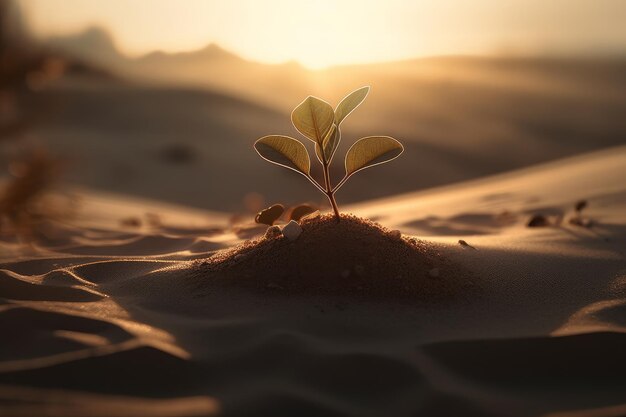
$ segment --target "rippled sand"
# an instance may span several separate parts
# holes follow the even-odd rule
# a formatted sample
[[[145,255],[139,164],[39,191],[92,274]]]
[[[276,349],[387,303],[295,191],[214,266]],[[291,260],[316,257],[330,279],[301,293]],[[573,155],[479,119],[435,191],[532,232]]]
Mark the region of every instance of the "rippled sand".
[[[618,416],[626,414],[626,178],[626,151],[623,147],[492,178],[348,207],[344,211],[375,220],[390,230],[399,229],[405,238],[418,237],[446,259],[472,273],[478,286],[470,296],[428,302],[418,297],[410,303],[349,293],[288,292],[281,285],[256,288],[226,285],[197,287],[208,275],[197,274],[198,265],[241,243],[224,215],[86,192],[78,217],[64,223],[50,222],[43,237],[30,246],[7,236],[0,245],[0,416],[203,416],[208,415],[335,416],[527,416],[531,415]],[[590,206],[582,212],[593,222],[590,228],[570,224],[575,202],[585,198]],[[525,227],[530,217],[542,213],[560,225],[537,228]],[[458,280],[444,269],[428,278],[416,270],[415,279]],[[146,212],[159,213],[159,222],[146,222]],[[251,231],[251,239],[259,239],[263,230]],[[353,247],[339,249],[349,254]]]

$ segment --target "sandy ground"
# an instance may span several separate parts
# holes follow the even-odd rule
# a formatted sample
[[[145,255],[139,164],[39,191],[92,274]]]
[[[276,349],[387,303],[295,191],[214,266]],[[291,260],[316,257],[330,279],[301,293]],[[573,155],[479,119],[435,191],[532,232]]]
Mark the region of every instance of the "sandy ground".
[[[47,225],[44,236],[31,246],[7,237],[1,244],[0,295],[0,416],[197,416],[201,415],[344,416],[621,416],[626,414],[626,259],[626,147],[621,147],[482,180],[342,208],[347,212],[373,219],[388,227],[427,241],[444,256],[479,276],[480,290],[471,296],[431,303],[396,303],[347,295],[284,294],[278,287],[252,292],[228,286],[197,292],[205,277],[190,272],[201,260],[243,241],[232,231],[227,215],[82,190],[79,214],[72,219]],[[570,224],[574,204],[584,198],[589,204],[582,214],[593,222],[590,228]],[[529,228],[525,225],[535,213],[562,220],[558,226]],[[455,278],[442,273],[432,279],[447,280]]]

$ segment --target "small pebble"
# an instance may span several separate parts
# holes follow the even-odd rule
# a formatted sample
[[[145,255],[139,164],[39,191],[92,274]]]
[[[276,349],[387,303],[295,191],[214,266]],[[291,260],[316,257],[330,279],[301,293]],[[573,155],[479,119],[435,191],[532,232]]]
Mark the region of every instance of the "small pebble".
[[[549,226],[551,225],[549,220],[546,216],[539,214],[537,214],[533,216],[532,217],[527,224],[527,227],[544,227]]]
[[[401,232],[398,230],[391,230],[393,231],[389,232],[389,235],[394,238],[399,239],[401,238]]]
[[[300,221],[303,217],[307,216],[315,212],[316,210],[315,208],[310,205],[306,204],[302,204],[293,208],[290,212],[289,219],[290,220]]]
[[[437,267],[433,268],[429,271],[429,275],[434,278],[438,277],[440,273],[439,268],[435,268]]]
[[[288,224],[284,226],[282,230],[282,234],[291,241],[295,241],[300,235],[302,233],[302,229],[300,225],[295,221],[291,220]]]
[[[284,210],[284,206],[281,204],[275,204],[263,210],[258,213],[255,218],[255,222],[261,224],[265,224],[270,226],[273,225],[276,220],[283,214]]]
[[[245,259],[245,255],[243,254],[237,254],[234,256],[234,260],[238,261],[243,259],[244,257]]]
[[[363,266],[361,265],[356,265],[354,268],[356,275],[361,276],[364,274],[365,270]]]
[[[586,200],[581,200],[577,202],[575,206],[575,210],[578,212],[580,212],[587,207],[588,204]]]
[[[350,275],[350,270],[346,269],[341,272],[341,277],[344,278],[348,278]]]
[[[141,219],[140,219],[136,217],[130,217],[120,220],[120,224],[127,227],[141,227]]]
[[[270,239],[272,239],[280,236],[281,234],[281,230],[279,226],[276,225],[268,227],[265,233],[265,238]]]
[[[467,243],[465,240],[460,239],[459,241],[458,239],[458,243],[463,247],[471,249],[476,250],[476,248]]]

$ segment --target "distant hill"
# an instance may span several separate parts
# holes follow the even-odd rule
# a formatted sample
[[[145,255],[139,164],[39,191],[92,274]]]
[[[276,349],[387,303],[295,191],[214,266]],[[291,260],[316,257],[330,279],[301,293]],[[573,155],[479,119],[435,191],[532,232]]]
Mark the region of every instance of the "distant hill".
[[[458,56],[423,58],[387,63],[333,67],[325,70],[311,71],[294,62],[275,65],[268,65],[246,60],[214,44],[210,44],[199,50],[175,53],[156,51],[137,58],[130,58],[120,53],[110,35],[101,28],[94,27],[74,35],[50,38],[49,45],[140,82],[162,83],[187,87],[203,87],[249,99],[287,111],[308,94],[320,95],[336,103],[348,89],[364,85],[371,85],[380,105],[394,108],[397,104],[408,105],[416,98],[415,93],[437,83],[441,87],[457,85],[503,92],[531,94],[541,92],[558,94],[585,90],[593,96],[598,94],[598,87],[603,91],[615,81],[619,87],[626,85],[626,58],[583,58],[519,57],[484,57]],[[436,91],[444,97],[447,91]]]
[[[188,64],[210,64],[221,61],[227,61],[239,63],[244,61],[234,54],[222,48],[215,44],[210,44],[205,47],[198,50],[186,52],[172,53],[168,53],[161,51],[155,51],[141,57],[136,60],[137,63],[144,64],[158,65],[165,64],[173,65]]]
[[[111,35],[105,30],[99,27],[92,27],[75,34],[51,37],[45,43],[52,49],[92,63],[137,81],[153,83],[211,88],[215,90],[265,101],[268,96],[273,97],[276,85],[280,85],[284,89],[295,91],[302,91],[302,81],[307,79],[309,72],[297,63],[293,62],[280,65],[267,65],[245,60],[215,44],[210,44],[200,49],[186,52],[170,53],[162,51],[154,51],[137,58],[128,57],[119,51]],[[284,107],[287,103],[291,103],[291,97],[286,100],[270,100],[270,104],[278,102]]]
[[[113,69],[117,69],[127,61],[127,58],[119,52],[111,36],[105,29],[98,27],[92,27],[75,34],[63,36],[55,36],[48,39],[47,44],[51,47],[56,50],[73,55],[74,57]]]

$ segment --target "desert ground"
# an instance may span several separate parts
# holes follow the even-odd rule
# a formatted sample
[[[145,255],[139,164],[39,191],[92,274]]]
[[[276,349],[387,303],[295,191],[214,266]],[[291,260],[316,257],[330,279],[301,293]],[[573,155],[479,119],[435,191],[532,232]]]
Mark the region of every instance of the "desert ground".
[[[255,416],[403,416],[618,417],[626,414],[626,64],[620,56],[448,56],[310,70],[294,62],[272,65],[245,60],[213,44],[196,51],[175,54],[158,51],[131,59],[121,53],[105,31],[91,29],[77,35],[52,38],[30,51],[19,42],[9,52],[16,65],[0,74],[0,416],[94,417]],[[343,126],[338,156],[361,136],[390,135],[402,142],[405,152],[392,163],[359,173],[336,194],[343,217],[336,224],[323,195],[298,174],[267,164],[254,151],[253,142],[265,134],[298,135],[290,120],[290,111],[310,93],[336,104],[348,92],[364,85],[372,86],[367,100]],[[256,212],[276,202],[289,206],[307,203],[321,212],[288,227],[284,216],[274,228],[254,223]],[[336,157],[330,172],[335,181],[344,173],[342,157]]]
[[[375,220],[390,231],[401,230],[403,239],[416,237],[470,274],[445,270],[426,279],[457,284],[466,277],[475,284],[470,291],[431,301],[416,293],[399,300],[363,296],[361,292],[318,295],[308,287],[296,294],[279,286],[241,289],[235,277],[230,284],[214,287],[202,264],[243,242],[229,220],[231,215],[82,189],[72,191],[80,196],[80,208],[71,219],[47,221],[40,229],[41,237],[29,244],[5,237],[2,243],[2,266],[0,278],[2,327],[6,336],[1,348],[0,377],[3,415],[95,416],[332,415],[620,416],[626,413],[624,371],[626,287],[626,182],[626,149],[622,146],[469,182],[350,205],[342,211]],[[530,217],[543,214],[551,223],[540,227],[527,227]],[[250,228],[249,240],[264,241],[264,230]],[[582,199],[588,205],[578,214],[573,206]],[[408,283],[420,275],[400,277]],[[286,243],[297,249],[298,240]],[[358,252],[350,260],[359,263]]]

